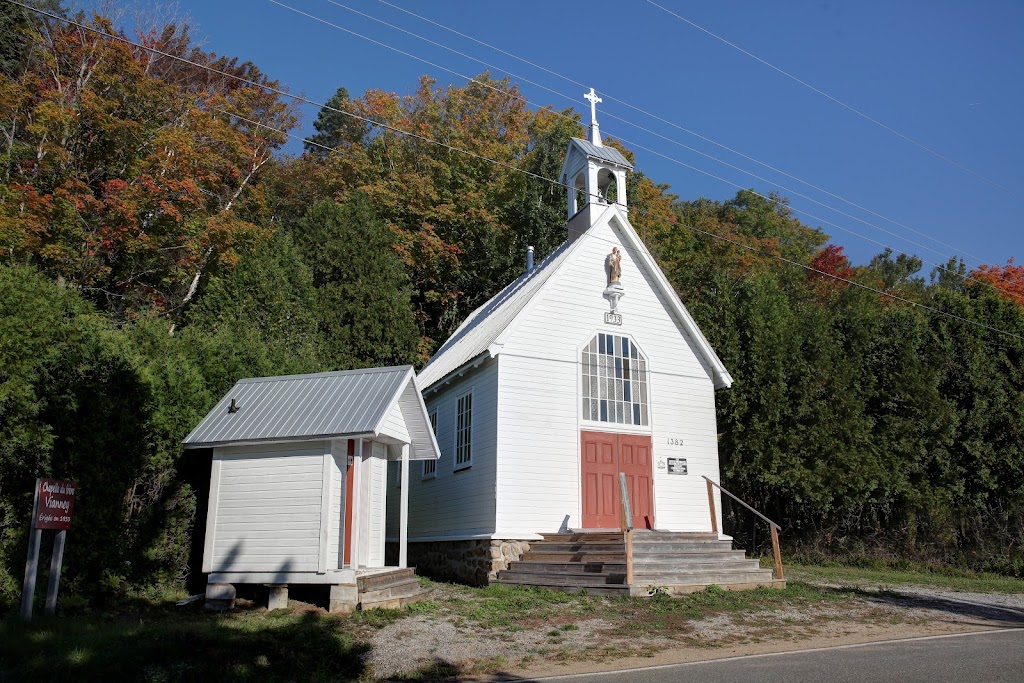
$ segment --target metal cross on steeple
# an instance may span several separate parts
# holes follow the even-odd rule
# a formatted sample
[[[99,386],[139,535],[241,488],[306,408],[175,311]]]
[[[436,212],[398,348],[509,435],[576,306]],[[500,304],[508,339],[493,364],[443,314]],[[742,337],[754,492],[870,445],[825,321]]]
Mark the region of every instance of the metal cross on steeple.
[[[589,93],[584,93],[584,98],[590,101],[591,107],[590,141],[597,146],[601,146],[601,141],[599,132],[599,128],[596,116],[596,105],[603,101],[596,93],[594,88],[590,88]]]

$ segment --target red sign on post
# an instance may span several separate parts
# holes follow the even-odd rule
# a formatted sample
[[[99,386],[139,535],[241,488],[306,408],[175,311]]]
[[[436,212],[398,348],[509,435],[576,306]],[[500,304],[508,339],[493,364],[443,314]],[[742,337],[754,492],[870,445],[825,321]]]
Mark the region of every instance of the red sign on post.
[[[50,529],[65,530],[70,529],[75,495],[77,484],[69,481],[52,479],[39,479],[38,502],[35,510],[34,529]]]

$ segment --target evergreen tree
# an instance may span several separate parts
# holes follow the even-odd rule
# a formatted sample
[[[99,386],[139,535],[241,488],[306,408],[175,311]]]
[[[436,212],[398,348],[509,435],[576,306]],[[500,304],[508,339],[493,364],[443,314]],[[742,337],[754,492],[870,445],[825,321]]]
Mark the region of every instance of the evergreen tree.
[[[331,369],[340,369],[413,363],[417,361],[418,335],[411,305],[408,277],[396,252],[393,235],[375,213],[369,199],[358,192],[342,206],[330,201],[319,202],[310,209],[296,227],[295,239],[310,267],[317,290],[317,314],[324,339],[324,361]]]
[[[361,140],[366,131],[367,125],[358,119],[339,112],[353,109],[347,89],[340,87],[320,111],[313,125],[317,133],[310,137],[304,146],[306,152],[320,159],[326,158],[331,152],[347,143],[351,144]]]
[[[213,278],[195,307],[189,313],[190,326],[182,333],[197,346],[206,348],[206,352],[196,359],[202,367],[204,376],[214,394],[224,393],[238,378],[311,372],[321,369],[322,344],[316,315],[317,294],[310,269],[303,261],[296,246],[287,234],[281,232],[249,253],[234,269]]]

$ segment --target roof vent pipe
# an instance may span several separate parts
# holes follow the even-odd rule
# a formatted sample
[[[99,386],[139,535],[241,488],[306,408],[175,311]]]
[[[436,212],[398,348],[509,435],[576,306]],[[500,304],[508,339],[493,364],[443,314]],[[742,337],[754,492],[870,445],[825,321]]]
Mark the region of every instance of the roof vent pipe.
[[[526,255],[526,272],[529,273],[534,269],[534,247],[528,245]]]

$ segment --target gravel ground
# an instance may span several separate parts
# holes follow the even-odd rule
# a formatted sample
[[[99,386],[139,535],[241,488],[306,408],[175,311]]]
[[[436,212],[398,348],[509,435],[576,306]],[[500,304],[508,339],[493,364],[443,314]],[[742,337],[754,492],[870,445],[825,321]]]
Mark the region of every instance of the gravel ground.
[[[430,669],[463,679],[560,672],[618,668],[643,656],[648,663],[663,662],[668,654],[677,662],[772,649],[788,649],[986,628],[1024,626],[1024,594],[967,593],[941,589],[915,588],[858,587],[865,595],[847,603],[734,614],[720,614],[690,621],[687,628],[677,633],[656,636],[625,634],[601,616],[572,621],[573,627],[556,627],[557,619],[538,625],[523,624],[510,628],[482,628],[443,608],[453,588],[438,584],[433,599],[441,608],[404,618],[376,632],[367,659],[377,677],[386,679],[405,676]]]

